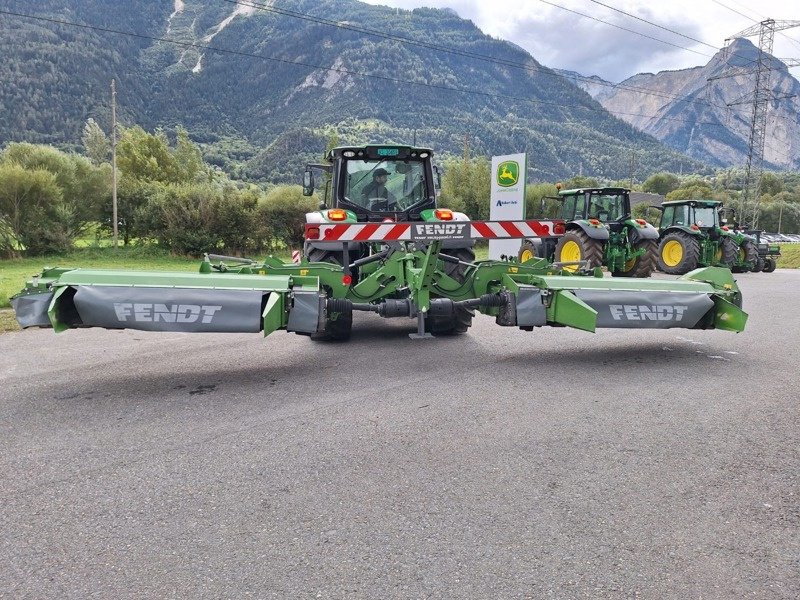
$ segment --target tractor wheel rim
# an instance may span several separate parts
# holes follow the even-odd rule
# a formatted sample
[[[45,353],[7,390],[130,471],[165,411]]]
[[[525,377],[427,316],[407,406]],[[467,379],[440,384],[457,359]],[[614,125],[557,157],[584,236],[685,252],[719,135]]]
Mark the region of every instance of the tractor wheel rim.
[[[559,259],[560,262],[577,262],[582,259],[581,248],[579,244],[569,239],[562,247]],[[565,267],[565,269],[572,272],[577,271],[578,267],[577,265],[570,265]]]
[[[662,250],[662,259],[667,266],[674,267],[680,263],[683,257],[683,247],[681,243],[675,240],[669,240],[664,246]]]
[[[529,249],[525,249],[521,254],[521,259],[520,257],[521,262],[525,262],[533,258],[534,256],[533,252]]]

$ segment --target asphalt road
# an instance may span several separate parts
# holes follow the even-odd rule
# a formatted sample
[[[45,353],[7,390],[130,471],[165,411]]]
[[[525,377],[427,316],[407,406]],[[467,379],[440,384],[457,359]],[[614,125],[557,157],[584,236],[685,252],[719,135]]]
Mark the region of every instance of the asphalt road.
[[[317,344],[297,335],[193,335],[79,330],[57,335],[45,329],[0,335],[0,598],[800,598],[800,271],[739,275],[750,320],[745,333],[677,330],[659,331],[603,330],[596,334],[549,327],[529,333],[497,326],[481,316],[466,337],[420,341],[407,339],[414,323],[361,314],[350,344]]]

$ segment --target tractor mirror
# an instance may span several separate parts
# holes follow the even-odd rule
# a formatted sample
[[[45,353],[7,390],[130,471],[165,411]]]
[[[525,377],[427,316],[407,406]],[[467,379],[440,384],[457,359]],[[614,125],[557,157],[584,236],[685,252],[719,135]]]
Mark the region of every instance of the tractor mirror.
[[[312,196],[314,192],[314,181],[313,172],[309,169],[305,169],[303,177],[303,196]]]
[[[441,181],[442,175],[441,170],[438,165],[433,165],[434,178],[434,182],[435,192],[438,197],[441,194],[442,180]]]

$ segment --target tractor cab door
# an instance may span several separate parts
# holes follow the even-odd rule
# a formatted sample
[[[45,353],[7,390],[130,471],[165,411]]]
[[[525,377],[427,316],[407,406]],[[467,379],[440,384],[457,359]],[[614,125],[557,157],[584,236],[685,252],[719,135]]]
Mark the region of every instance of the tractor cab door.
[[[586,201],[585,196],[583,193],[573,194],[563,197],[562,209],[560,218],[568,222],[587,218],[586,217]]]

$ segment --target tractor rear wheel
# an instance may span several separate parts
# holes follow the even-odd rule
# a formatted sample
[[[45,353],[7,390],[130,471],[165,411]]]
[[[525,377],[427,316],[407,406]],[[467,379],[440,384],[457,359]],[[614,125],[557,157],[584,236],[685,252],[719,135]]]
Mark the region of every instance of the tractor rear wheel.
[[[474,314],[474,310],[461,307],[456,307],[453,315],[448,317],[426,315],[425,322],[426,331],[434,335],[454,335],[466,333],[471,325]],[[461,284],[467,279],[465,275],[468,266],[464,264],[441,261],[444,273]],[[474,263],[475,255],[472,248],[445,249],[443,252],[458,259],[463,263]]]
[[[749,239],[745,239],[738,248],[737,261],[735,261],[739,264],[731,269],[733,272],[740,273],[754,270],[754,266],[756,265],[758,258],[758,252],[755,243]],[[749,266],[744,263],[749,263]]]
[[[697,268],[700,255],[700,246],[698,240],[694,237],[681,231],[676,231],[666,234],[660,244],[658,254],[658,268],[665,273],[678,275],[682,275]]]
[[[776,268],[777,264],[776,259],[769,257],[764,259],[765,264],[762,272],[769,273],[773,272]]]
[[[641,240],[633,246],[635,250],[644,250],[643,254],[625,263],[625,269],[612,272],[612,276],[621,277],[629,277],[644,278],[649,277],[655,269],[658,255],[658,246],[656,240],[646,239],[648,240]]]
[[[330,314],[326,319],[324,330],[310,336],[313,341],[345,341],[350,338],[352,329],[352,311]],[[307,255],[310,262],[325,262],[341,266],[343,261],[343,252],[330,251],[312,248]]]
[[[555,262],[577,263],[579,261],[584,261],[588,262],[590,268],[599,267],[603,265],[603,242],[589,237],[583,230],[577,229],[568,230],[559,240],[556,246],[555,253]],[[573,272],[579,269],[578,264],[564,266],[564,269]]]

